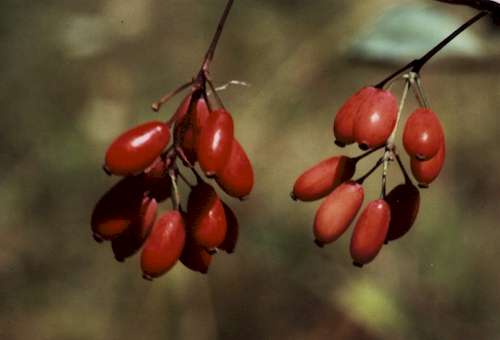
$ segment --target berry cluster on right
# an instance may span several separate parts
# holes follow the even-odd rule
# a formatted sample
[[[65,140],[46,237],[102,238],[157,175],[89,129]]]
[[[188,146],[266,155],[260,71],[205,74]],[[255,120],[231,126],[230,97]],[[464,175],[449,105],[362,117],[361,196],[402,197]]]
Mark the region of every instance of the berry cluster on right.
[[[320,247],[333,242],[343,235],[361,212],[355,223],[350,244],[350,251],[354,265],[360,267],[372,261],[378,254],[384,245],[401,237],[409,231],[416,220],[420,203],[420,192],[408,174],[396,150],[395,142],[397,130],[404,108],[408,92],[412,90],[420,106],[407,116],[401,141],[410,159],[411,172],[419,188],[427,188],[438,176],[444,164],[445,156],[445,138],[443,128],[437,115],[429,108],[418,73],[409,72],[402,75],[397,79],[404,79],[405,83],[399,106],[396,96],[389,90],[394,81],[384,81],[378,85],[365,87],[353,94],[341,107],[336,114],[333,123],[333,132],[336,146],[343,147],[355,143],[365,152],[356,157],[334,156],[317,163],[299,176],[294,185],[291,195],[294,200],[307,201],[315,201],[324,198],[316,212],[313,227],[315,242]],[[371,201],[362,209],[365,196],[363,182],[382,166],[382,172],[380,197]],[[379,150],[383,150],[382,155],[369,171],[356,179],[353,179],[358,161]],[[405,181],[386,193],[388,165],[397,162]]]

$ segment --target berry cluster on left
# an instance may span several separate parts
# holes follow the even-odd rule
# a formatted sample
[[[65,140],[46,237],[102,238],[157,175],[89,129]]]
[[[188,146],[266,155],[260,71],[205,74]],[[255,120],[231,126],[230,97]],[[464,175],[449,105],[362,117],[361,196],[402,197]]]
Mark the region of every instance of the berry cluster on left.
[[[118,136],[107,149],[103,169],[109,175],[123,176],[97,203],[91,216],[91,226],[94,239],[99,242],[110,241],[115,258],[121,262],[141,250],[141,266],[144,279],[151,280],[168,272],[179,260],[189,269],[202,273],[207,273],[213,257],[220,249],[230,254],[235,250],[239,228],[237,218],[231,208],[222,201],[214,187],[209,183],[212,178],[227,195],[241,200],[250,194],[254,181],[253,167],[245,151],[235,136],[233,117],[226,109],[209,76],[209,67],[214,55],[215,49],[233,1],[229,0],[198,74],[192,80],[166,95],[152,105],[154,111],[159,111],[163,104],[182,91],[189,89],[188,93],[175,111],[167,121],[150,121],[134,127]],[[189,189],[186,208],[182,207],[180,193],[178,188],[179,178]],[[159,205],[170,199],[172,208],[159,213]],[[193,175],[187,176],[180,170],[187,170]],[[194,184],[188,177],[195,178]]]

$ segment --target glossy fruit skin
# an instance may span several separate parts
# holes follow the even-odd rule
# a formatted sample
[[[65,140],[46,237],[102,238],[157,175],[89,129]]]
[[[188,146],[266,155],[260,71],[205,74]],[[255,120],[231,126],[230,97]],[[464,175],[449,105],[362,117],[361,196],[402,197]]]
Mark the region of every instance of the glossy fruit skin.
[[[389,204],[382,199],[378,199],[369,203],[365,208],[359,218],[354,228],[351,240],[350,251],[355,265],[361,266],[370,262],[376,257],[383,245],[387,234],[391,218],[391,213]]]
[[[197,144],[196,152],[200,166],[207,176],[213,176],[224,167],[230,155],[234,137],[234,129],[233,120],[230,114],[226,111],[221,109],[211,113],[200,132]]]
[[[230,154],[226,162],[223,166],[216,174],[216,180],[220,187],[230,196],[241,199],[249,195],[253,187],[254,181],[254,172],[250,161],[246,153],[240,144],[236,139],[233,139]]]
[[[217,248],[223,250],[230,254],[234,252],[237,243],[239,232],[239,226],[237,218],[235,214],[232,210],[226,203],[222,202],[223,204],[226,219],[227,223],[227,229],[224,241]]]
[[[111,247],[117,261],[122,262],[127,258],[135,254],[142,246],[150,232],[152,227],[153,226],[157,216],[157,208],[158,204],[154,198],[144,197],[139,218],[130,225],[126,231],[111,241]]]
[[[403,136],[403,142],[406,152],[412,157],[414,157],[420,160],[426,160],[430,159],[436,155],[444,138],[444,134],[442,126],[436,114],[431,110],[424,108],[419,108],[410,114],[405,125]]]
[[[378,147],[384,145],[394,128],[397,120],[398,106],[396,97],[390,92],[382,89],[375,89],[376,91],[361,104],[355,119],[353,131],[355,140],[359,145],[361,149],[365,150]]]
[[[420,194],[418,189],[411,183],[405,183],[399,185],[392,189],[386,197],[385,200],[389,205],[391,213],[391,218],[388,231],[386,238],[386,241],[392,241],[402,237],[410,230],[414,223],[418,214],[420,203]]]
[[[212,260],[212,256],[204,247],[197,245],[193,240],[188,240],[183,250],[180,260],[188,269],[205,274],[208,272]]]
[[[177,119],[174,131],[174,138],[180,140],[179,144],[187,159],[193,165],[197,160],[196,151],[197,139],[201,130],[210,115],[206,102],[203,97],[199,97],[196,101],[196,106],[189,116],[187,112],[183,115],[179,115],[180,119]]]
[[[444,140],[443,141],[440,148],[437,154],[432,158],[428,160],[422,161],[412,158],[410,163],[411,165],[411,171],[414,177],[418,182],[420,187],[425,188],[438,177],[443,167],[445,159],[446,150]]]
[[[160,216],[154,225],[149,236],[144,244],[141,256],[141,267],[145,278],[150,279],[158,277],[162,275],[172,268],[180,257],[184,247],[186,236],[184,220],[180,212],[176,211],[169,211]]]
[[[91,219],[91,225],[95,240],[110,240],[116,238],[126,230],[140,216],[141,208],[144,196],[144,184],[141,176],[123,178],[103,195],[94,208]]]
[[[336,114],[333,124],[333,131],[336,141],[335,143],[340,146],[351,144],[355,141],[354,134],[354,122],[360,107],[362,103],[372,96],[377,90],[373,87],[364,87],[349,98],[347,100],[342,106]]]
[[[227,228],[227,223],[224,210],[222,203],[214,189],[207,183],[201,182],[193,188],[188,197],[187,212],[187,220],[188,232],[195,243],[207,249],[212,249],[217,247],[224,241]]]
[[[111,173],[117,175],[126,176],[139,174],[153,163],[169,143],[170,137],[170,131],[168,125],[162,122],[156,121],[152,121],[135,127],[127,131],[114,140],[107,150],[105,160],[105,167]]]
[[[351,158],[344,156],[336,156],[324,160],[311,167],[298,177],[294,185],[292,193],[292,198],[303,201],[313,201],[326,196],[339,185],[347,180],[351,179],[354,174],[356,162]]]
[[[364,197],[364,191],[361,185],[353,181],[349,181],[342,184],[326,197],[318,209],[315,216],[313,231],[316,239],[316,243],[320,246],[333,242],[339,238],[347,229],[354,219],[362,204]]]

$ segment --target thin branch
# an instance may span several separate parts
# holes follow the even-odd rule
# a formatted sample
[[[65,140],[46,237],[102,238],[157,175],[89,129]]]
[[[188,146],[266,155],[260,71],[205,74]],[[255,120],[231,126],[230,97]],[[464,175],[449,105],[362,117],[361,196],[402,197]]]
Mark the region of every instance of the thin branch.
[[[395,72],[374,86],[381,89],[384,88],[386,84],[394,78],[398,76],[406,71],[411,69],[414,73],[419,73],[425,64],[436,54],[453,40],[464,31],[476,22],[488,14],[488,12],[480,12],[463,24],[433,48],[420,58],[416,59],[412,61]]]
[[[202,70],[208,70],[210,64],[213,59],[217,45],[223,30],[226,21],[229,13],[232,7],[234,0],[228,0],[225,7],[224,11],[219,21],[218,26],[212,40],[210,45],[206,53],[202,66]]]

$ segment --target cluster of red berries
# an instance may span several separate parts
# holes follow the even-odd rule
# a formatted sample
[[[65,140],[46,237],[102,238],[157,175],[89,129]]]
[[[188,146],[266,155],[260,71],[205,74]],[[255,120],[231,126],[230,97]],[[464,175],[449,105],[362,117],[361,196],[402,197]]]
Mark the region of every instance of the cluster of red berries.
[[[111,240],[112,249],[117,260],[122,261],[142,248],[141,267],[145,278],[152,279],[165,273],[180,259],[185,266],[195,271],[206,273],[217,248],[230,253],[234,251],[238,235],[238,224],[235,214],[220,198],[212,186],[203,180],[194,167],[197,161],[207,177],[214,177],[219,186],[229,195],[241,199],[249,194],[253,185],[253,170],[245,151],[234,137],[232,116],[225,109],[210,111],[205,91],[195,88],[184,100],[168,122],[153,121],[138,126],[127,131],[115,139],[106,152],[104,169],[110,174],[125,176],[100,199],[93,212],[91,222],[94,238],[99,241]],[[177,186],[177,178],[184,179],[190,187],[186,213],[180,207]],[[181,173],[176,162],[178,158],[196,175],[197,184],[192,186]],[[163,213],[157,218],[158,204],[169,198],[173,200],[173,210]],[[174,138],[169,147],[171,132],[172,125]]]
[[[253,169],[247,154],[235,137],[232,116],[225,108],[209,76],[209,67],[226,20],[234,0],[228,0],[214,36],[197,76],[192,80],[166,95],[151,106],[155,112],[176,94],[188,88],[191,90],[167,122],[155,121],[144,123],[123,133],[112,142],[106,152],[104,169],[107,173],[124,177],[100,199],[94,209],[91,220],[92,231],[96,241],[110,240],[115,257],[120,262],[142,249],[141,266],[144,278],[151,280],[162,275],[172,268],[179,259],[189,269],[207,274],[213,255],[220,249],[230,253],[234,251],[238,236],[238,221],[230,207],[222,201],[212,185],[203,179],[195,166],[196,162],[207,177],[213,178],[221,189],[230,196],[241,199],[250,194],[254,181]],[[190,189],[186,211],[182,210],[177,182],[180,177]],[[178,167],[178,160],[196,176],[196,184],[192,185]],[[163,213],[157,218],[158,204],[169,198],[172,202],[172,210]],[[207,84],[211,90],[218,109],[213,109],[207,90]]]
[[[404,148],[410,157],[411,172],[421,188],[425,188],[438,176],[443,166],[445,155],[444,131],[436,115],[427,107],[424,95],[417,74],[411,72],[405,75],[406,82],[400,106],[392,93],[381,86],[363,88],[349,98],[338,111],[334,119],[333,130],[336,145],[343,147],[356,142],[361,150],[369,150],[358,157],[336,156],[322,161],[304,172],[296,181],[291,195],[294,200],[313,201],[326,197],[316,212],[313,229],[316,244],[321,247],[338,239],[348,228],[360,210],[364,199],[363,181],[371,175],[379,166],[383,165],[381,198],[371,202],[364,208],[355,225],[351,240],[350,251],[355,265],[361,266],[370,262],[377,256],[384,243],[398,239],[408,232],[414,223],[418,212],[420,201],[419,191],[408,175],[395,148],[394,141],[397,128],[408,90],[412,88],[423,107],[417,109],[409,115],[404,128],[403,137]],[[383,155],[369,172],[356,180],[352,180],[355,173],[357,162],[372,153],[383,148]],[[391,161],[397,161],[405,179],[404,183],[397,185],[386,195],[387,167]]]

